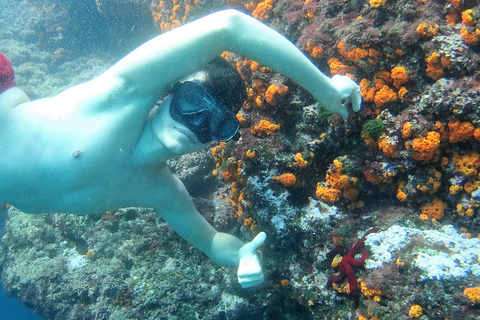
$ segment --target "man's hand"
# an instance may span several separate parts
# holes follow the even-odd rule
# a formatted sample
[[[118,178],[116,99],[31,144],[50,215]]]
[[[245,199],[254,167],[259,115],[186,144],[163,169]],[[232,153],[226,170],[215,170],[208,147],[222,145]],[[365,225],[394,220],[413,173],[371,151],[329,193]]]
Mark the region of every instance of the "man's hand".
[[[238,253],[240,258],[239,266],[237,275],[239,283],[243,288],[248,288],[260,284],[264,281],[264,276],[259,261],[258,257],[256,253],[256,249],[264,242],[266,238],[266,234],[264,232],[260,232],[251,242],[247,243],[240,248]]]
[[[352,108],[355,112],[359,111],[361,106],[361,98],[360,89],[358,85],[347,76],[336,75],[331,78],[332,84],[339,93],[338,100],[329,102],[325,106],[328,110],[332,112],[339,113],[344,119],[348,119],[348,109],[345,107],[351,104]]]

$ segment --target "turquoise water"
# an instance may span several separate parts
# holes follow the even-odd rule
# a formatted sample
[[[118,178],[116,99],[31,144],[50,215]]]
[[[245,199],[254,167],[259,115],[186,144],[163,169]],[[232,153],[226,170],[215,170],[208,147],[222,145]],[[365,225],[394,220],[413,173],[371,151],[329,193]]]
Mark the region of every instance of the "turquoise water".
[[[0,312],[0,320],[38,320],[42,319],[31,310],[26,307],[23,303],[17,300],[12,298],[8,298],[4,293],[3,289],[3,285],[0,285],[0,307],[1,305]]]
[[[22,302],[16,299],[7,297],[4,292],[3,285],[0,284],[0,320],[38,320],[42,319],[31,310],[26,307]],[[3,218],[0,218],[0,231],[2,231],[5,224]]]

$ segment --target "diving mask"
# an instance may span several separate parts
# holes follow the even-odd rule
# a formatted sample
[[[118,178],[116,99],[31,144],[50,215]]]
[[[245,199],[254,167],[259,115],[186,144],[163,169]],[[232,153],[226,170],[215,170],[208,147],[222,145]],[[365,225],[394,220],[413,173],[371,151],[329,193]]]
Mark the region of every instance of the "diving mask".
[[[217,102],[213,97],[208,88],[199,81],[187,81],[182,83],[178,83],[172,90],[173,96],[170,106],[170,115],[176,121],[182,124],[192,131],[201,142],[205,143],[212,140],[227,141],[233,138],[237,133],[240,126],[238,120],[231,110]]]

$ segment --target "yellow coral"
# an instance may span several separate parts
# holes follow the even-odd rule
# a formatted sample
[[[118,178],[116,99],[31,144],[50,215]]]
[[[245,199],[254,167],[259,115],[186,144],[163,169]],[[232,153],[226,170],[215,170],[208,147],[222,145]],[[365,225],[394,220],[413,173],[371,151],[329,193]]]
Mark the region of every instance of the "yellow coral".
[[[400,87],[398,92],[398,96],[400,99],[404,99],[402,98],[407,94],[408,90],[403,86],[401,87]]]
[[[449,190],[450,194],[454,195],[458,193],[459,191],[463,189],[463,187],[459,185],[451,185],[449,188]]]

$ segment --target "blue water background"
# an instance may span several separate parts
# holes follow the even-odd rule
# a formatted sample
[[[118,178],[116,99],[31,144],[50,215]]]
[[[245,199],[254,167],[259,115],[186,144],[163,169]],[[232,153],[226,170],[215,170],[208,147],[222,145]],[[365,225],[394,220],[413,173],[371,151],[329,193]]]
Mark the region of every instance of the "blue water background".
[[[7,297],[4,292],[2,283],[0,285],[0,320],[41,320],[41,318],[37,315],[30,309],[25,306],[22,302],[17,299]],[[2,235],[5,224],[4,218],[0,215],[0,235]],[[1,237],[0,240],[1,243]]]

